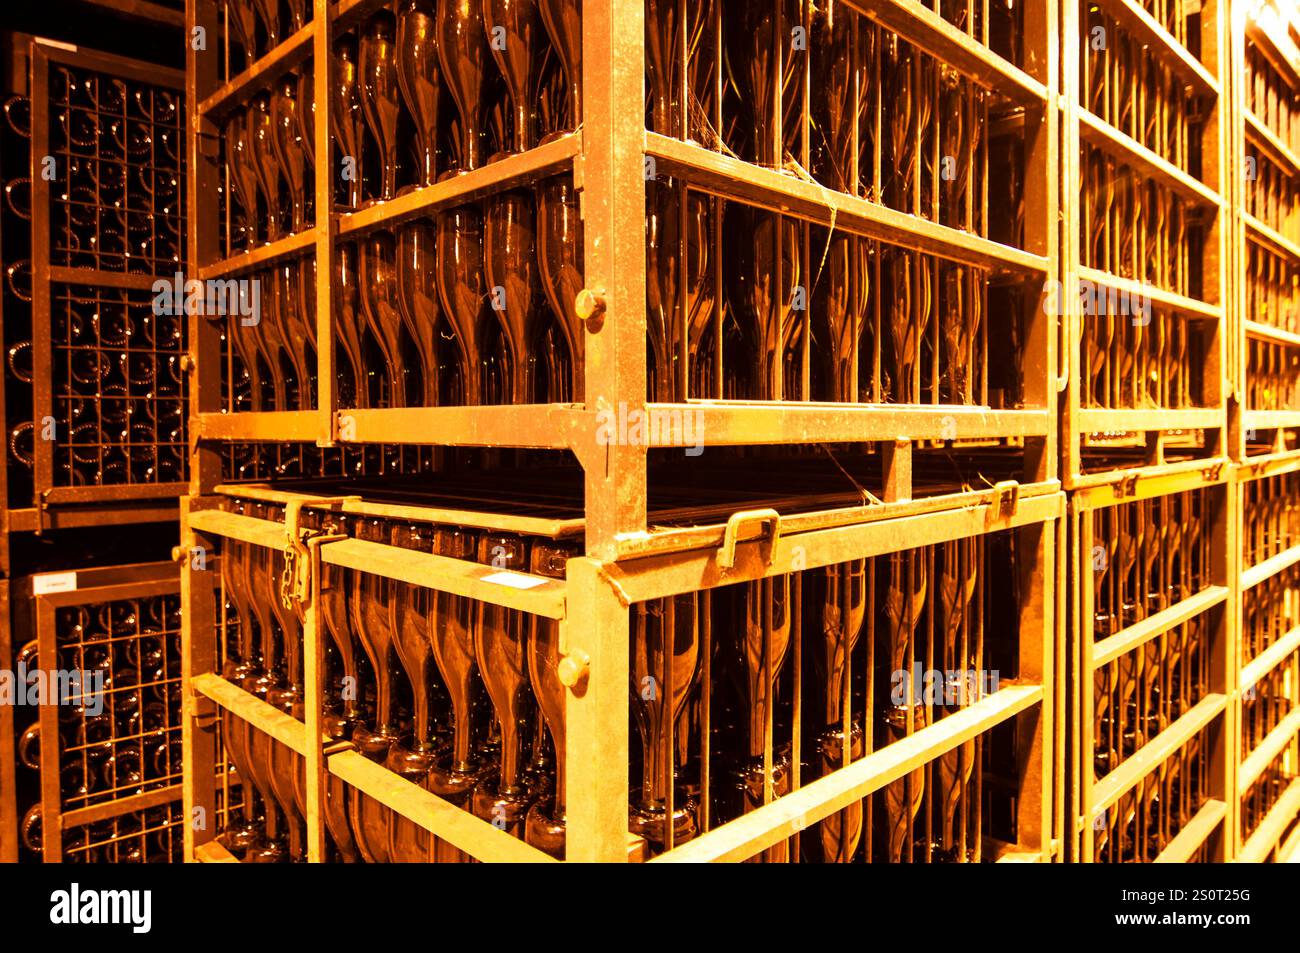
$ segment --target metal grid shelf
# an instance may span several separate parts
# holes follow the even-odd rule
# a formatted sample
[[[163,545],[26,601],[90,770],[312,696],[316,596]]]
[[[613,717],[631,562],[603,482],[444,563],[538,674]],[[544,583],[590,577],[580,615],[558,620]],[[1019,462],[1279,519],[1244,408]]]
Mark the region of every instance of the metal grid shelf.
[[[1233,467],[1239,536],[1236,564],[1237,661],[1236,730],[1239,735],[1235,788],[1239,799],[1236,844],[1236,859],[1256,862],[1288,854],[1287,834],[1296,810],[1296,793],[1287,787],[1295,777],[1300,737],[1300,673],[1296,668],[1300,642],[1300,621],[1293,606],[1296,586],[1300,584],[1300,525],[1296,510],[1300,489],[1300,453],[1291,452],[1256,458]]]
[[[77,859],[70,855],[91,845],[116,819],[179,802],[181,795],[181,626],[178,570],[172,563],[102,567],[28,577],[18,583],[17,629],[35,632],[36,637],[13,656],[30,671],[45,673],[79,672],[82,682],[53,682],[38,709],[39,717],[23,731],[15,752],[21,770],[39,771],[39,798],[16,822],[20,841],[48,861]],[[17,803],[7,782],[6,809]]]

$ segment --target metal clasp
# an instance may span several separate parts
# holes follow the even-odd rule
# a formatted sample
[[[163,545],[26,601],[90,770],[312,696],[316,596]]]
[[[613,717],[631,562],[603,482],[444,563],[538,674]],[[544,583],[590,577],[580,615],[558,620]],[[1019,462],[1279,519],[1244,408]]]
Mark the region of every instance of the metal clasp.
[[[1001,481],[993,486],[993,494],[992,505],[994,514],[999,518],[1008,518],[1015,514],[1018,508],[1019,497],[1021,486],[1016,480]]]

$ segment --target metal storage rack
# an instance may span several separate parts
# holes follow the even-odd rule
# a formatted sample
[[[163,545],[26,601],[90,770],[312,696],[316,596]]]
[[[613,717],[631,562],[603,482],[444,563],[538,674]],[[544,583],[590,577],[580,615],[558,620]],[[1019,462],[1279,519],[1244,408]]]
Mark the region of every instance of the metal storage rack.
[[[1063,646],[1053,635],[1062,496],[1056,478],[1056,334],[1040,299],[1043,280],[1057,273],[1057,61],[1054,2],[1043,18],[1025,17],[1020,67],[991,50],[987,32],[973,37],[919,3],[883,0],[836,4],[836,16],[862,15],[854,35],[884,27],[961,79],[970,104],[1004,104],[999,132],[1017,137],[1026,196],[1015,245],[993,241],[985,229],[947,225],[914,188],[908,209],[890,207],[890,193],[813,181],[804,98],[800,174],[786,174],[648,127],[638,110],[647,67],[646,4],[639,0],[584,3],[581,32],[582,122],[577,131],[482,167],[345,213],[333,212],[337,155],[328,119],[335,87],[333,41],[384,5],[370,0],[314,1],[307,22],[239,72],[223,73],[214,38],[221,35],[220,7],[212,0],[190,0],[186,28],[206,31],[209,53],[188,52],[190,256],[200,278],[235,278],[287,259],[315,260],[315,341],[339,342],[337,286],[331,280],[340,242],[567,170],[582,194],[584,386],[581,403],[354,408],[339,398],[339,357],[332,346],[316,348],[316,399],[256,412],[237,404],[219,326],[200,315],[191,319],[191,493],[182,516],[182,550],[216,554],[233,540],[281,553],[291,546],[298,575],[290,603],[301,613],[305,717],[293,719],[219,677],[217,574],[187,562],[182,570],[186,670],[186,809],[216,804],[210,766],[219,756],[212,717],[223,710],[247,721],[305,760],[306,855],[323,858],[330,778],[338,778],[465,853],[482,860],[547,859],[534,848],[322,736],[322,567],[373,574],[558,622],[566,685],[568,859],[622,861],[645,856],[645,845],[629,835],[629,640],[638,603],[688,594],[1009,530],[1020,554],[1016,680],[999,691],[775,800],[767,741],[762,806],[663,854],[662,859],[744,859],[757,855],[1001,726],[1010,726],[1023,754],[1014,788],[1015,837],[996,851],[1008,859],[1048,859],[1060,852],[1060,728],[1054,682]],[[759,208],[900,250],[896,258],[952,262],[1007,290],[1019,323],[1020,393],[943,402],[937,361],[922,381],[920,361],[899,360],[915,374],[900,404],[648,399],[645,204],[663,176],[680,189]],[[364,513],[370,503],[309,492],[275,498],[288,506],[284,520],[255,518],[223,508],[232,496],[257,495],[222,471],[223,445],[251,441],[295,441],[324,447],[387,444],[568,449],[583,468],[582,554],[568,561],[563,579],[529,578],[529,589],[492,584],[483,566],[356,538],[335,539],[303,528],[303,509]],[[876,443],[880,462],[878,503],[808,513],[740,509],[713,525],[662,527],[650,519],[649,445],[599,441],[600,414],[622,407],[668,414],[699,411],[708,446]],[[222,243],[220,153],[221,117],[309,59],[312,65],[315,224],[230,256]],[[934,490],[920,450],[953,441],[997,444],[1004,479],[991,489]],[[187,830],[186,858],[229,859],[210,829]],[[459,525],[467,514],[405,507],[402,519]],[[920,176],[921,146],[940,148],[937,127],[909,160]],[[687,72],[686,42],[678,42],[673,71]],[[804,59],[798,87],[806,98],[812,67]],[[794,24],[808,27],[803,4],[793,4]],[[883,387],[873,373],[869,395],[879,401]]]
[[[1294,583],[1295,542],[1288,525],[1300,461],[1296,443],[1300,425],[1300,341],[1294,286],[1300,261],[1298,205],[1300,198],[1300,23],[1278,3],[1234,6],[1231,26],[1234,90],[1236,149],[1242,160],[1236,180],[1234,273],[1241,276],[1234,300],[1235,379],[1233,469],[1240,544],[1232,553],[1239,638],[1236,692],[1238,765],[1234,788],[1238,820],[1233,832],[1235,856],[1244,861],[1295,858],[1300,844],[1293,827],[1300,800],[1297,742],[1300,730],[1295,713],[1294,647],[1300,643],[1285,595]]]
[[[1237,178],[1236,227],[1238,238],[1234,273],[1242,276],[1236,303],[1240,316],[1235,333],[1237,394],[1240,411],[1240,432],[1233,450],[1236,459],[1296,449],[1296,431],[1300,424],[1300,394],[1295,391],[1300,375],[1300,338],[1293,284],[1300,261],[1300,221],[1297,217],[1300,175],[1300,133],[1297,126],[1300,90],[1300,53],[1293,28],[1273,4],[1264,4],[1250,17],[1245,4],[1233,9],[1234,73],[1243,79],[1236,89],[1238,154],[1243,158]]]
[[[1062,182],[1080,185],[1063,189],[1063,329],[1068,343],[1061,387],[1066,392],[1062,428],[1064,482],[1068,488],[1105,484],[1118,472],[1188,460],[1226,461],[1228,341],[1228,261],[1230,176],[1231,98],[1224,93],[1227,38],[1223,4],[1171,2],[1154,5],[1133,0],[1063,3],[1064,99]]]
[[[29,54],[30,166],[26,179],[30,192],[30,289],[18,289],[21,261],[11,263],[9,287],[30,306],[30,340],[10,343],[9,366],[14,379],[31,385],[30,418],[8,434],[11,463],[22,462],[31,469],[31,507],[6,507],[4,528],[7,533],[170,519],[187,484],[183,363],[186,327],[180,317],[153,314],[154,281],[174,279],[184,252],[183,74],[114,55],[33,39]],[[109,355],[119,351],[130,358],[119,369]],[[8,500],[9,470],[1,476]]]

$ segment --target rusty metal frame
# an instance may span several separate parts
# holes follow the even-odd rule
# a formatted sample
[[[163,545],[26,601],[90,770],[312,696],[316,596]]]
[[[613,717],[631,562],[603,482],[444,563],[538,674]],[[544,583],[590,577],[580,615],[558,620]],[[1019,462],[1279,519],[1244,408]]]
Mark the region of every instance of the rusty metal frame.
[[[1018,69],[918,4],[886,0],[853,0],[852,6],[944,60],[989,91],[1026,105],[1026,248],[1011,248],[648,133],[639,111],[625,108],[643,96],[645,7],[641,0],[587,0],[583,23],[584,117],[579,134],[484,169],[481,177],[434,186],[349,216],[330,214],[326,124],[317,113],[316,225],[244,256],[219,261],[215,216],[214,115],[255,81],[254,75],[219,88],[214,58],[188,53],[190,260],[201,275],[236,274],[276,257],[317,249],[317,302],[328,302],[332,236],[382,225],[463,197],[572,166],[583,197],[586,285],[602,299],[606,316],[600,332],[588,335],[583,405],[346,411],[352,441],[569,448],[585,468],[585,557],[570,561],[566,580],[525,592],[487,589],[458,568],[406,551],[387,554],[385,574],[547,614],[562,612],[560,643],[590,659],[584,690],[567,696],[569,860],[627,862],[628,602],[705,588],[1011,528],[1028,554],[1023,572],[1021,683],[1007,687],[983,705],[917,733],[913,741],[800,790],[798,804],[805,817],[820,816],[1009,718],[1028,747],[1021,780],[1020,843],[1005,850],[1005,858],[1047,860],[1061,856],[1063,805],[1054,789],[1064,732],[1057,701],[1056,581],[1064,497],[1058,492],[1056,407],[1060,356],[1055,324],[1042,307],[1026,306],[1025,411],[874,405],[769,405],[705,401],[662,406],[646,402],[645,246],[638,223],[645,217],[645,158],[650,155],[699,185],[892,242],[1025,277],[1057,274],[1058,143],[1056,0],[1047,0],[1047,18],[1026,20],[1029,73]],[[879,512],[839,515],[823,526],[788,520],[774,546],[752,528],[735,534],[734,552],[722,558],[726,527],[702,527],[664,545],[647,546],[647,446],[599,446],[593,438],[598,408],[698,408],[725,445],[877,440],[886,444],[891,492]],[[325,773],[335,774],[483,859],[520,859],[525,847],[391,776],[380,778],[346,751],[327,753],[308,726],[263,709],[215,676],[217,609],[213,577],[186,564],[182,569],[184,603],[186,807],[212,805],[215,793],[205,769],[217,758],[214,715],[220,706],[238,712],[306,756],[311,777],[308,856],[320,857],[319,807]],[[198,316],[191,320],[191,494],[182,507],[182,548],[216,549],[223,534],[281,548],[284,527],[217,511],[218,443],[237,440],[342,442],[330,367],[321,357],[319,406],[313,411],[222,414],[216,329]],[[1025,485],[975,492],[937,501],[909,501],[912,441],[945,439],[954,419],[974,436],[1012,438],[1026,445]],[[264,77],[314,46],[318,103],[328,89],[328,32],[376,7],[372,0],[315,1],[310,36],[295,35],[251,66]],[[792,828],[785,798],[682,849],[717,858],[751,856]],[[320,561],[377,566],[378,550],[351,540],[319,546]],[[186,859],[227,861],[210,830],[187,831]],[[216,28],[214,0],[188,0],[187,27]],[[305,628],[307,664],[320,652],[320,631],[309,608]],[[332,313],[322,306],[315,317],[320,341],[333,340]],[[318,669],[307,679],[307,711],[319,706]]]
[[[1295,186],[1300,184],[1300,159],[1292,143],[1286,143],[1248,104],[1246,88],[1248,53],[1263,59],[1293,95],[1300,87],[1300,50],[1289,32],[1286,18],[1273,2],[1234,5],[1231,26],[1231,52],[1234,111],[1234,154],[1243,158],[1233,179],[1234,237],[1233,274],[1245,276],[1233,298],[1235,316],[1232,324],[1235,415],[1231,445],[1233,460],[1246,460],[1250,453],[1248,436],[1261,431],[1273,435],[1266,456],[1287,450],[1289,436],[1300,430],[1300,406],[1281,409],[1265,409],[1248,405],[1251,341],[1269,344],[1288,354],[1300,349],[1300,335],[1263,322],[1248,312],[1249,248],[1254,245],[1293,267],[1300,267],[1300,234],[1284,234],[1249,212],[1244,198],[1253,187],[1244,159],[1257,152],[1256,161],[1268,161]]]
[[[1237,685],[1232,699],[1236,705],[1238,736],[1232,740],[1238,755],[1234,758],[1236,774],[1235,789],[1238,800],[1246,796],[1268,762],[1289,748],[1293,765],[1300,754],[1300,696],[1292,697],[1292,710],[1249,755],[1243,755],[1240,732],[1245,695],[1261,680],[1281,667],[1292,663],[1292,657],[1300,647],[1300,627],[1296,627],[1253,658],[1245,658],[1241,649],[1236,650]],[[1233,832],[1235,855],[1242,861],[1262,861],[1278,848],[1288,819],[1300,811],[1300,794],[1288,789],[1252,835],[1246,838],[1240,808]],[[1233,610],[1243,646],[1245,633],[1244,602],[1246,592],[1272,575],[1300,560],[1300,545],[1252,565],[1246,562],[1243,545],[1234,548],[1235,581]],[[1234,522],[1245,531],[1245,487],[1249,482],[1300,471],[1300,452],[1293,452],[1255,458],[1232,467],[1232,481],[1236,485]]]

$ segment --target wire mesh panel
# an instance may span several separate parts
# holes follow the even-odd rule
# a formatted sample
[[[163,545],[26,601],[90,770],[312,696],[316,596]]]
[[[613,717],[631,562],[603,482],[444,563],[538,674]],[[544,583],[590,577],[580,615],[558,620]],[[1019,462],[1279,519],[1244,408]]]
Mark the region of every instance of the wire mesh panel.
[[[31,417],[13,426],[9,435],[10,458],[31,472],[25,483],[36,505],[106,503],[178,495],[186,479],[185,393],[181,363],[186,337],[181,263],[185,255],[181,74],[112,56],[34,41],[30,45],[30,145],[30,208],[9,205],[32,220],[31,259],[10,266],[11,290],[30,313],[30,339],[10,344],[10,374],[31,390],[14,404],[14,413],[29,412]]]

